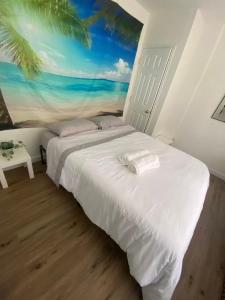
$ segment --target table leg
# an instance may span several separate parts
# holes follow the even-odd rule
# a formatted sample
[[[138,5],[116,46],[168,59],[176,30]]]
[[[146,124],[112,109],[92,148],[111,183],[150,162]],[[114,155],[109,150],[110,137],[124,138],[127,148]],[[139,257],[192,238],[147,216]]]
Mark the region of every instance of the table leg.
[[[8,188],[8,186],[4,173],[2,169],[0,169],[0,181],[2,185],[3,189],[6,188]]]
[[[27,166],[30,179],[34,178],[34,175],[33,168],[31,160],[28,160],[27,162]]]

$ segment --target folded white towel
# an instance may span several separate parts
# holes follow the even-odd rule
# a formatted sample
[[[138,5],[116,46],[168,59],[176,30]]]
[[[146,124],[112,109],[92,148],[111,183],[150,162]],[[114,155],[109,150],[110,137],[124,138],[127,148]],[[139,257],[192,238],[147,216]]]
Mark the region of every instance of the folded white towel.
[[[128,167],[129,170],[134,173],[138,175],[142,174],[144,172],[155,168],[159,168],[160,164],[158,156],[154,154],[150,154],[140,157],[137,158],[129,162]]]
[[[118,159],[122,165],[127,165],[133,160],[140,157],[150,154],[149,150],[140,150],[138,151],[133,151],[125,153],[119,156]]]

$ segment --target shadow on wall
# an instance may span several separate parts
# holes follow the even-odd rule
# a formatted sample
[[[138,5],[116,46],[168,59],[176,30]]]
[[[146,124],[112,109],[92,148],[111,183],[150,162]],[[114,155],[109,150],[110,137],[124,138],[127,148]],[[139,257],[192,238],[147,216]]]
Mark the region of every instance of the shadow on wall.
[[[123,115],[123,111],[121,110],[116,110],[118,111],[114,113],[110,112],[101,112],[97,115],[99,116],[103,116],[112,115],[118,117],[124,116]]]

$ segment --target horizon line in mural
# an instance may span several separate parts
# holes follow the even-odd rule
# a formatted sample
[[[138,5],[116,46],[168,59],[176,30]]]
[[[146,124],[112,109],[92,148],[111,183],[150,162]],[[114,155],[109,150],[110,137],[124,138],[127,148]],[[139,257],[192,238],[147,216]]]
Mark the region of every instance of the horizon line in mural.
[[[128,63],[126,62],[121,58],[119,58],[117,62],[114,63],[115,69],[114,69],[100,73],[86,73],[78,70],[74,70],[70,72],[66,70],[60,69],[42,69],[39,75],[41,75],[41,73],[47,73],[60,76],[77,78],[80,79],[96,79],[112,81],[119,82],[124,82],[129,83],[132,71],[132,69],[130,68]],[[5,63],[7,64],[16,65],[16,64],[9,61],[6,57],[2,56],[1,57],[1,52],[0,55],[0,65]]]
[[[22,124],[34,120],[37,125],[75,116],[87,117],[101,113],[120,113],[123,109],[137,46],[142,24],[129,15],[116,4],[108,0],[75,0],[71,1],[59,0],[47,0],[42,3],[34,0],[11,0],[10,2],[4,1],[0,3],[0,88],[2,92],[0,102],[0,126],[3,120],[12,120],[13,124],[18,123]],[[8,118],[3,118],[4,114],[8,114]]]

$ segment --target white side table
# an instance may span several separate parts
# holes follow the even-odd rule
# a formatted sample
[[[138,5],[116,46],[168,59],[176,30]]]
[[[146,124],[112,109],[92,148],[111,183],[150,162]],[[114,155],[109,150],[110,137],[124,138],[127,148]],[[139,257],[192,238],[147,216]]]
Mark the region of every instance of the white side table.
[[[27,151],[26,151],[25,147],[23,147],[14,150],[14,155],[12,159],[8,161],[8,160],[0,155],[0,180],[3,188],[7,188],[8,186],[4,173],[4,169],[5,171],[7,168],[11,168],[20,166],[22,164],[26,164],[28,171],[30,179],[34,178],[34,174],[32,164],[31,158]]]

